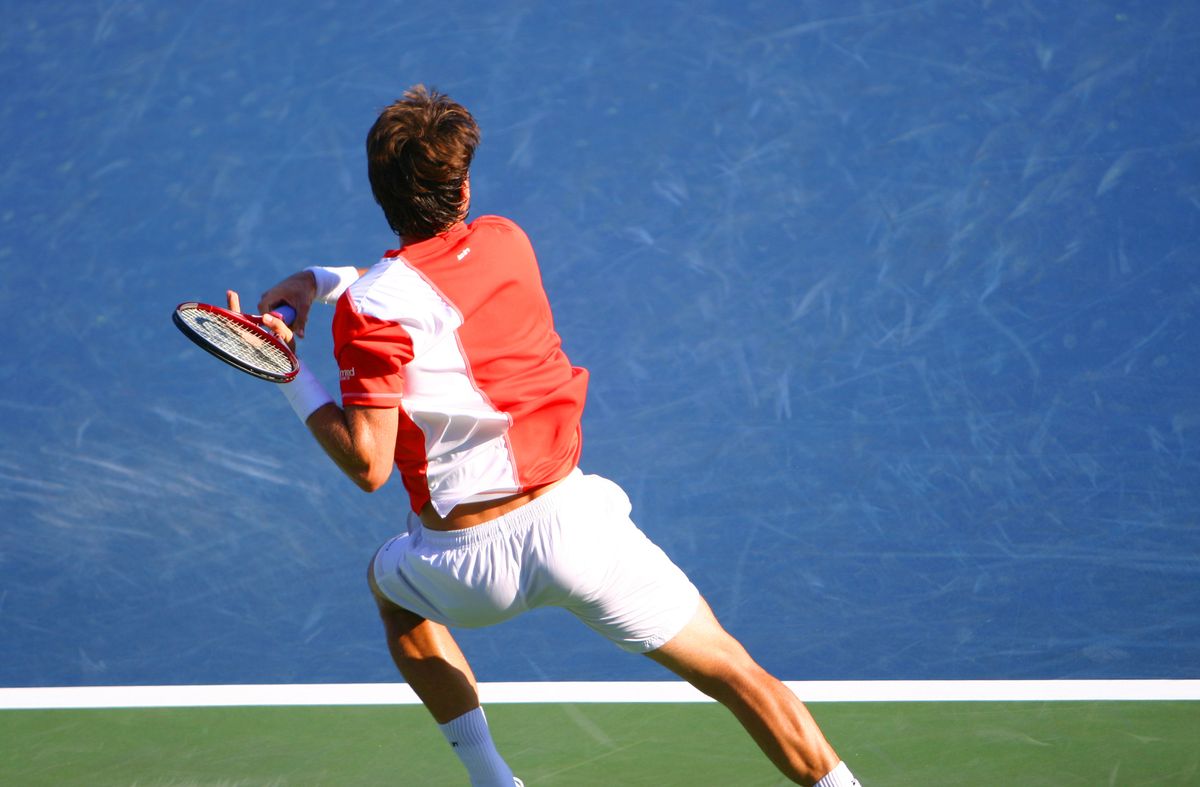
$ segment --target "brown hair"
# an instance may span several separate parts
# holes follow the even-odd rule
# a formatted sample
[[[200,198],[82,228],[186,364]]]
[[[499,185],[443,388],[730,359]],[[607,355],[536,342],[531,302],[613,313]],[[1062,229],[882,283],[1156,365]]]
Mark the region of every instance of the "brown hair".
[[[417,85],[404,93],[403,97],[383,110],[367,135],[368,175],[376,202],[380,205],[392,230],[406,241],[426,239],[446,230],[465,217],[466,204],[463,188],[480,134],[474,119],[464,107],[439,92]]]

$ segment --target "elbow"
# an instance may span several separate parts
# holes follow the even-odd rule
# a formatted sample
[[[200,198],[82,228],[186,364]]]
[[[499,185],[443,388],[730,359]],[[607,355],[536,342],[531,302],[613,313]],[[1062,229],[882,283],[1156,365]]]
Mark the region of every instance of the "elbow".
[[[372,493],[384,486],[390,476],[392,468],[392,464],[377,466],[367,464],[356,468],[346,473],[354,483],[363,491],[367,493]]]
[[[384,485],[384,481],[365,478],[356,478],[354,480],[357,486],[363,491],[369,494],[373,493],[379,489]]]

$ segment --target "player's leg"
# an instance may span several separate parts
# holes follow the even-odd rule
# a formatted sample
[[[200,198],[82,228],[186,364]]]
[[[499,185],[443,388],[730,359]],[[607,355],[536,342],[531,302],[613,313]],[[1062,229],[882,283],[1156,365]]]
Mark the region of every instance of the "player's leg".
[[[597,476],[581,476],[564,482],[559,491],[567,500],[537,525],[540,569],[532,573],[527,598],[532,606],[551,604],[568,609],[586,624],[626,651],[645,653],[729,707],[777,767],[792,780],[811,785],[839,771],[819,787],[844,787],[854,783],[807,710],[789,689],[755,663],[740,644],[721,627],[687,575],[630,520],[631,503],[618,485]],[[556,504],[553,492],[541,505]]]
[[[474,674],[450,632],[442,625],[425,619],[377,595],[375,598],[384,627],[389,651],[395,664],[407,682],[439,724],[444,724],[480,706]]]
[[[722,628],[705,601],[701,600],[697,613],[681,632],[660,648],[646,654],[728,708],[782,773],[797,783],[813,785],[829,775],[830,779],[820,786],[857,784],[839,759],[803,703],[782,683],[757,664],[737,640]],[[846,781],[838,781],[834,769],[845,774]]]
[[[468,662],[447,628],[400,607],[383,596],[369,574],[372,589],[386,633],[388,648],[394,662],[406,681],[428,709],[459,759],[468,770],[473,787],[510,787],[521,782],[515,780],[511,770],[495,748],[485,716],[480,705],[475,678]]]

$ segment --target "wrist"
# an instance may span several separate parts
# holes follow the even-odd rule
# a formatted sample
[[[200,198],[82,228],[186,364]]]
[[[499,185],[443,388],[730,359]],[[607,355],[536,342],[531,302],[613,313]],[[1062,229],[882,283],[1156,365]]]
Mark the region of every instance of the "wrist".
[[[352,266],[340,267],[332,267],[312,266],[304,269],[313,276],[316,286],[315,300],[326,304],[335,302],[358,277],[358,270]]]
[[[318,379],[304,363],[300,360],[299,369],[296,376],[291,382],[278,386],[283,394],[302,423],[306,423],[308,418],[315,412],[326,404],[333,403],[333,398]]]

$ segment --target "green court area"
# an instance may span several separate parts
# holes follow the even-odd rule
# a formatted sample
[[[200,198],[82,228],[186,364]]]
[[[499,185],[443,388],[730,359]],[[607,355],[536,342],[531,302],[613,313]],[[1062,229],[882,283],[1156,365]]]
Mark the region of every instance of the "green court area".
[[[0,785],[139,785],[237,785],[464,785],[464,774],[424,710],[418,706],[216,707],[208,709],[0,710]],[[820,703],[810,707],[866,787],[913,785],[1200,785],[1200,702],[1010,702]],[[753,786],[783,783],[728,714],[716,704],[496,704],[487,709],[499,746],[527,785]]]

